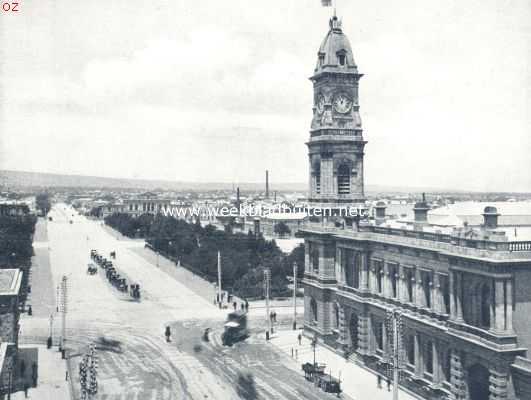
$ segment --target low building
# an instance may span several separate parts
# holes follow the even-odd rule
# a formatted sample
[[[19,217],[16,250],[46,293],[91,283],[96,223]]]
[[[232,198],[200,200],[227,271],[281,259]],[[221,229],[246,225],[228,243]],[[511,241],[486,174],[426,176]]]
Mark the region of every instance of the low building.
[[[19,303],[22,278],[22,272],[18,269],[0,269],[0,369],[0,393],[7,393],[11,384],[12,386],[15,372],[14,367],[16,364],[18,353],[18,339],[20,327],[19,322]]]

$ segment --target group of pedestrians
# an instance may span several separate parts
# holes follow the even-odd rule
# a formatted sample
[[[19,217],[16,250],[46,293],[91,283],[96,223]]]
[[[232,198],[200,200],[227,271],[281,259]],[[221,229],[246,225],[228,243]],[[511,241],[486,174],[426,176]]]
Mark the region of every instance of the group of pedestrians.
[[[214,304],[216,304],[220,309],[223,308],[223,304],[225,300],[225,292],[222,292],[220,296],[219,292],[214,299]],[[232,306],[235,311],[238,309],[238,302],[234,300],[233,302],[234,297],[231,293],[227,293],[227,302],[229,305],[232,301]],[[247,300],[245,298],[240,304],[240,309],[243,311],[248,312],[249,308],[249,304]]]

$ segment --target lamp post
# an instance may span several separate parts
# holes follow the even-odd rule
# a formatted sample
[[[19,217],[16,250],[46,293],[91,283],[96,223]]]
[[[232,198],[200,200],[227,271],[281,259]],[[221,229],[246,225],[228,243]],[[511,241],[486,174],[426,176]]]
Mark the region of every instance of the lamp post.
[[[271,317],[269,308],[270,306],[269,302],[270,290],[270,280],[271,274],[270,269],[266,268],[264,271],[264,287],[266,306],[266,317],[268,322],[266,334],[266,340],[269,340],[269,338],[271,330]]]
[[[62,331],[60,341],[60,349],[62,353],[62,358],[65,358],[65,351],[64,346],[66,338],[66,324],[67,302],[67,276],[62,276],[61,287],[60,310],[62,313]]]
[[[48,348],[51,348],[53,345],[53,321],[54,319],[53,314],[50,314],[49,321],[49,333],[48,344]]]
[[[311,345],[313,349],[313,364],[315,368],[316,362],[316,352],[317,338],[315,334],[314,335],[313,339],[312,337]]]
[[[10,363],[8,367],[8,395],[7,400],[11,400],[12,385],[12,381],[13,365]]]
[[[297,330],[297,322],[296,324],[297,314],[296,304],[297,298],[297,264],[295,261],[293,264],[293,317],[293,330]]]

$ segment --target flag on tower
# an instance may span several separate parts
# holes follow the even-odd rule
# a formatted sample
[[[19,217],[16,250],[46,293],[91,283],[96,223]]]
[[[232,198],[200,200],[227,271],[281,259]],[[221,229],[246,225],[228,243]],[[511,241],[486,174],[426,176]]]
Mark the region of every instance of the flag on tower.
[[[322,4],[322,6],[327,7],[331,7],[332,5],[332,0],[321,0]]]

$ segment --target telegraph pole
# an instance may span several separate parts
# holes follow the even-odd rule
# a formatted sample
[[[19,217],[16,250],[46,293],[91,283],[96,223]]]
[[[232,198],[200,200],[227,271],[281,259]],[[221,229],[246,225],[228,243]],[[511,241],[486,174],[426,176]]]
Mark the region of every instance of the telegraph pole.
[[[402,315],[397,309],[388,311],[387,318],[388,323],[387,324],[388,328],[391,332],[388,334],[387,339],[391,347],[391,352],[389,359],[389,368],[392,368],[393,392],[393,400],[398,400],[399,392],[398,393],[399,379],[399,372],[402,367],[402,361],[401,357],[402,347],[401,341],[402,325]]]
[[[394,381],[393,390],[393,400],[398,400],[398,393],[399,371],[399,341],[398,320],[399,316],[398,312],[393,313],[393,337],[394,343],[393,348],[394,352],[393,357],[393,383]]]
[[[218,298],[220,302],[222,302],[222,298],[221,293],[222,289],[221,284],[221,258],[220,251],[218,251],[217,258],[217,263],[218,281]]]
[[[62,314],[62,329],[60,341],[60,349],[62,353],[64,359],[64,346],[66,338],[66,324],[67,302],[67,277],[63,275],[61,285],[60,310]]]
[[[266,316],[268,323],[268,327],[266,333],[266,340],[269,340],[269,338],[271,330],[271,324],[270,307],[269,303],[270,289],[270,280],[271,274],[270,269],[266,268],[264,271],[264,283],[266,307]]]
[[[296,324],[297,316],[296,302],[297,300],[297,264],[298,263],[294,262],[293,267],[293,317],[293,330],[297,330],[297,322]]]

